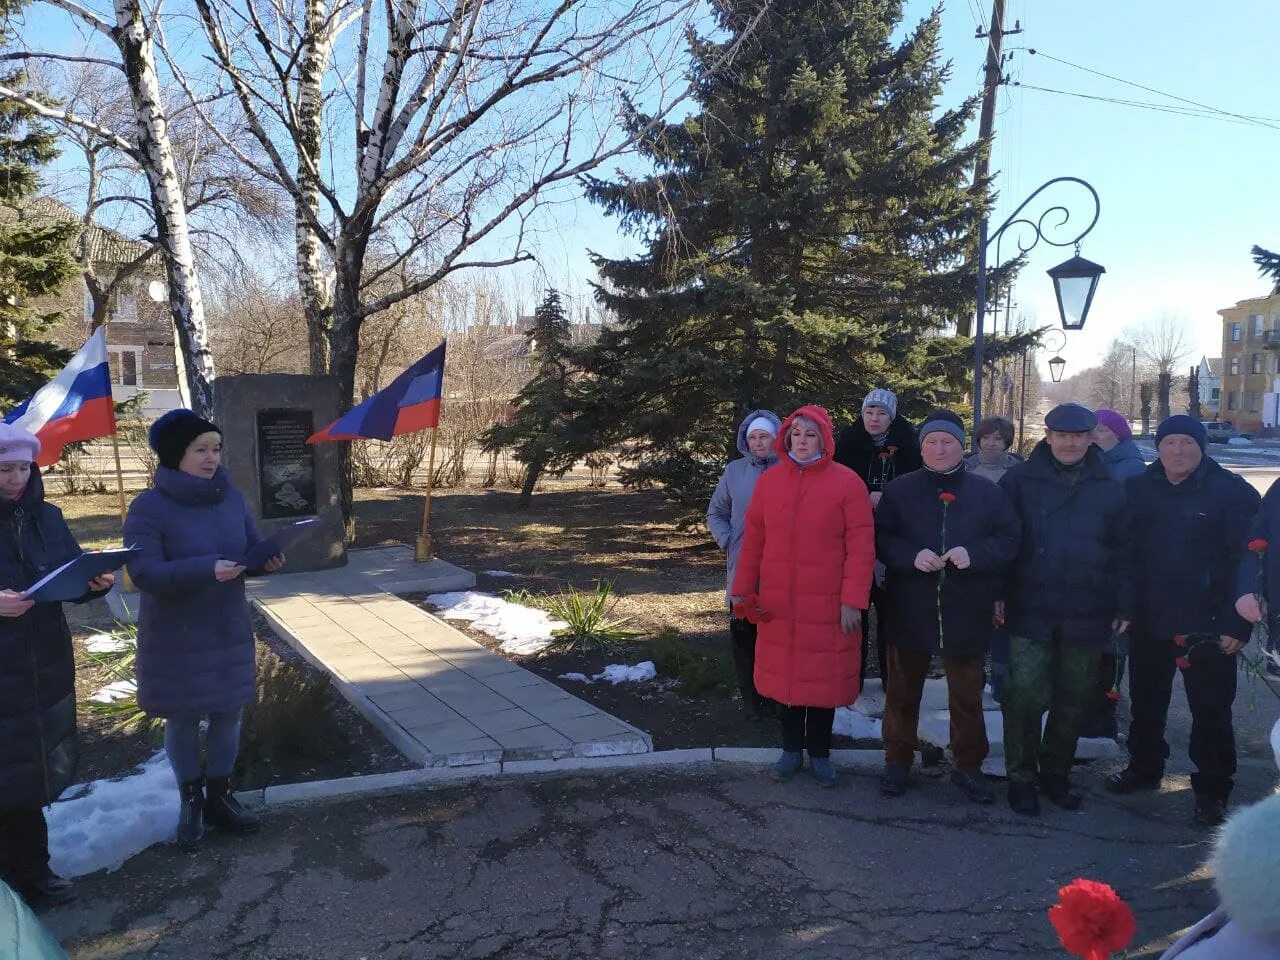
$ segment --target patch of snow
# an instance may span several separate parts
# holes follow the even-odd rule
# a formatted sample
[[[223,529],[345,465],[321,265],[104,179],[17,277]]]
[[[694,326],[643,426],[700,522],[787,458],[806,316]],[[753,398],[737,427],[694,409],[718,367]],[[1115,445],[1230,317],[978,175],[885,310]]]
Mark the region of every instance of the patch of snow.
[[[513,572],[502,570],[485,570],[484,574],[492,577],[505,578],[517,577],[519,574]]]
[[[626,682],[641,682],[654,679],[657,675],[655,664],[651,661],[644,661],[631,666],[620,664],[608,664],[601,673],[595,675],[594,679],[606,681],[614,685]]]
[[[119,868],[126,860],[152,845],[169,840],[175,832],[180,804],[176,781],[165,754],[162,749],[130,776],[116,780],[97,780],[88,785],[72,785],[47,811],[51,868],[57,873],[67,877],[80,876],[103,869],[112,871]]]
[[[560,675],[560,679],[570,680],[588,684],[598,681],[606,681],[615,685],[626,682],[641,682],[655,679],[657,675],[656,667],[652,661],[644,661],[632,666],[621,664],[615,664],[607,665],[602,672],[590,677],[582,673],[574,672]]]
[[[881,680],[874,678],[868,678],[864,683],[857,701],[853,704],[851,709],[870,717],[883,717],[885,701],[885,694]]]
[[[846,736],[855,739],[882,739],[882,721],[866,714],[857,709],[853,707],[841,707],[836,709],[833,725],[833,733]]]
[[[125,651],[134,645],[133,641],[124,637],[118,637],[104,633],[98,633],[86,638],[85,645],[87,652],[101,654],[115,653]]]
[[[949,747],[950,732],[949,713],[945,710],[921,710],[918,739],[942,748]],[[1076,755],[1078,759],[1113,759],[1121,756],[1121,749],[1113,738],[1082,738],[1078,740]],[[992,757],[1004,757],[1003,716],[1000,710],[984,710],[984,720]],[[1047,712],[1042,718],[1042,731],[1047,722]]]
[[[565,628],[569,624],[553,619],[543,611],[510,602],[500,597],[476,591],[456,591],[429,595],[426,600],[442,618],[471,622],[475,628],[500,641],[502,652],[520,656],[540,653],[551,644],[554,631]]]
[[[1232,446],[1242,446],[1253,447],[1253,441],[1243,437],[1231,437],[1226,442],[1227,445]]]
[[[137,690],[136,679],[125,679],[111,682],[98,690],[89,697],[90,701],[104,704],[108,704],[136,696]]]

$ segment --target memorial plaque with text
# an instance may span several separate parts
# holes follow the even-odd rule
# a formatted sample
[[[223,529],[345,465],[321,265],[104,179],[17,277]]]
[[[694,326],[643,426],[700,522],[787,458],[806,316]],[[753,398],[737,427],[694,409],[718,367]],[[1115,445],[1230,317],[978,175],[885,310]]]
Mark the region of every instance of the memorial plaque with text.
[[[314,450],[304,442],[315,431],[313,413],[307,410],[276,410],[258,410],[256,417],[258,475],[263,519],[289,518],[316,515],[316,486]]]

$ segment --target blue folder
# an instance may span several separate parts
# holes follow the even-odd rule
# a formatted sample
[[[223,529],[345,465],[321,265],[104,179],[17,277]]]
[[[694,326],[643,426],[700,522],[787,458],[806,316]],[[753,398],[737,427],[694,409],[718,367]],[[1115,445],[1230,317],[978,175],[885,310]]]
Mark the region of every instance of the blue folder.
[[[141,551],[137,548],[119,548],[99,551],[87,551],[43,577],[25,591],[24,597],[39,603],[71,601],[82,597],[88,590],[89,581],[105,573],[118,570]]]
[[[244,558],[240,562],[248,571],[260,570],[267,561],[284,552],[290,545],[309,533],[319,529],[319,518],[312,518],[293,523],[278,530],[249,548]]]

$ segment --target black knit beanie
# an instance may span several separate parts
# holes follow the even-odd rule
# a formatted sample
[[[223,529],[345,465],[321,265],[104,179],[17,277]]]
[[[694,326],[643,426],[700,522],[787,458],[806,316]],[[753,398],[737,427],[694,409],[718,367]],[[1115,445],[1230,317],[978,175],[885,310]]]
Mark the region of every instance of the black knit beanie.
[[[221,434],[220,429],[213,423],[200,417],[189,409],[175,409],[163,415],[152,424],[148,435],[149,445],[158,456],[161,465],[173,469],[178,469],[183,456],[191,442],[204,433],[213,432]]]

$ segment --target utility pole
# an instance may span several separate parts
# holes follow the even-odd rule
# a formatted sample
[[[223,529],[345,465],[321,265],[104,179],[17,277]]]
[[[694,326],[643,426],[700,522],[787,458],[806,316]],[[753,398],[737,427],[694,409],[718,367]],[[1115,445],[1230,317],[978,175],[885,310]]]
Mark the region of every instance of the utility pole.
[[[1131,347],[1132,354],[1131,393],[1129,408],[1129,418],[1131,422],[1135,419],[1136,407],[1136,359],[1137,351],[1136,346]]]
[[[1022,33],[1019,20],[1013,30],[1004,30],[1006,0],[993,0],[990,30],[985,33],[979,27],[974,36],[979,39],[989,39],[985,69],[983,101],[981,110],[979,135],[980,145],[975,167],[973,190],[975,194],[981,191],[989,175],[990,159],[990,141],[993,133],[997,92],[998,87],[1003,81],[1003,63],[1002,44],[1004,36]],[[961,316],[958,320],[957,331],[960,335],[969,336],[972,330],[968,317]],[[985,269],[985,250],[978,250],[979,269]],[[978,318],[980,324],[984,318]]]

